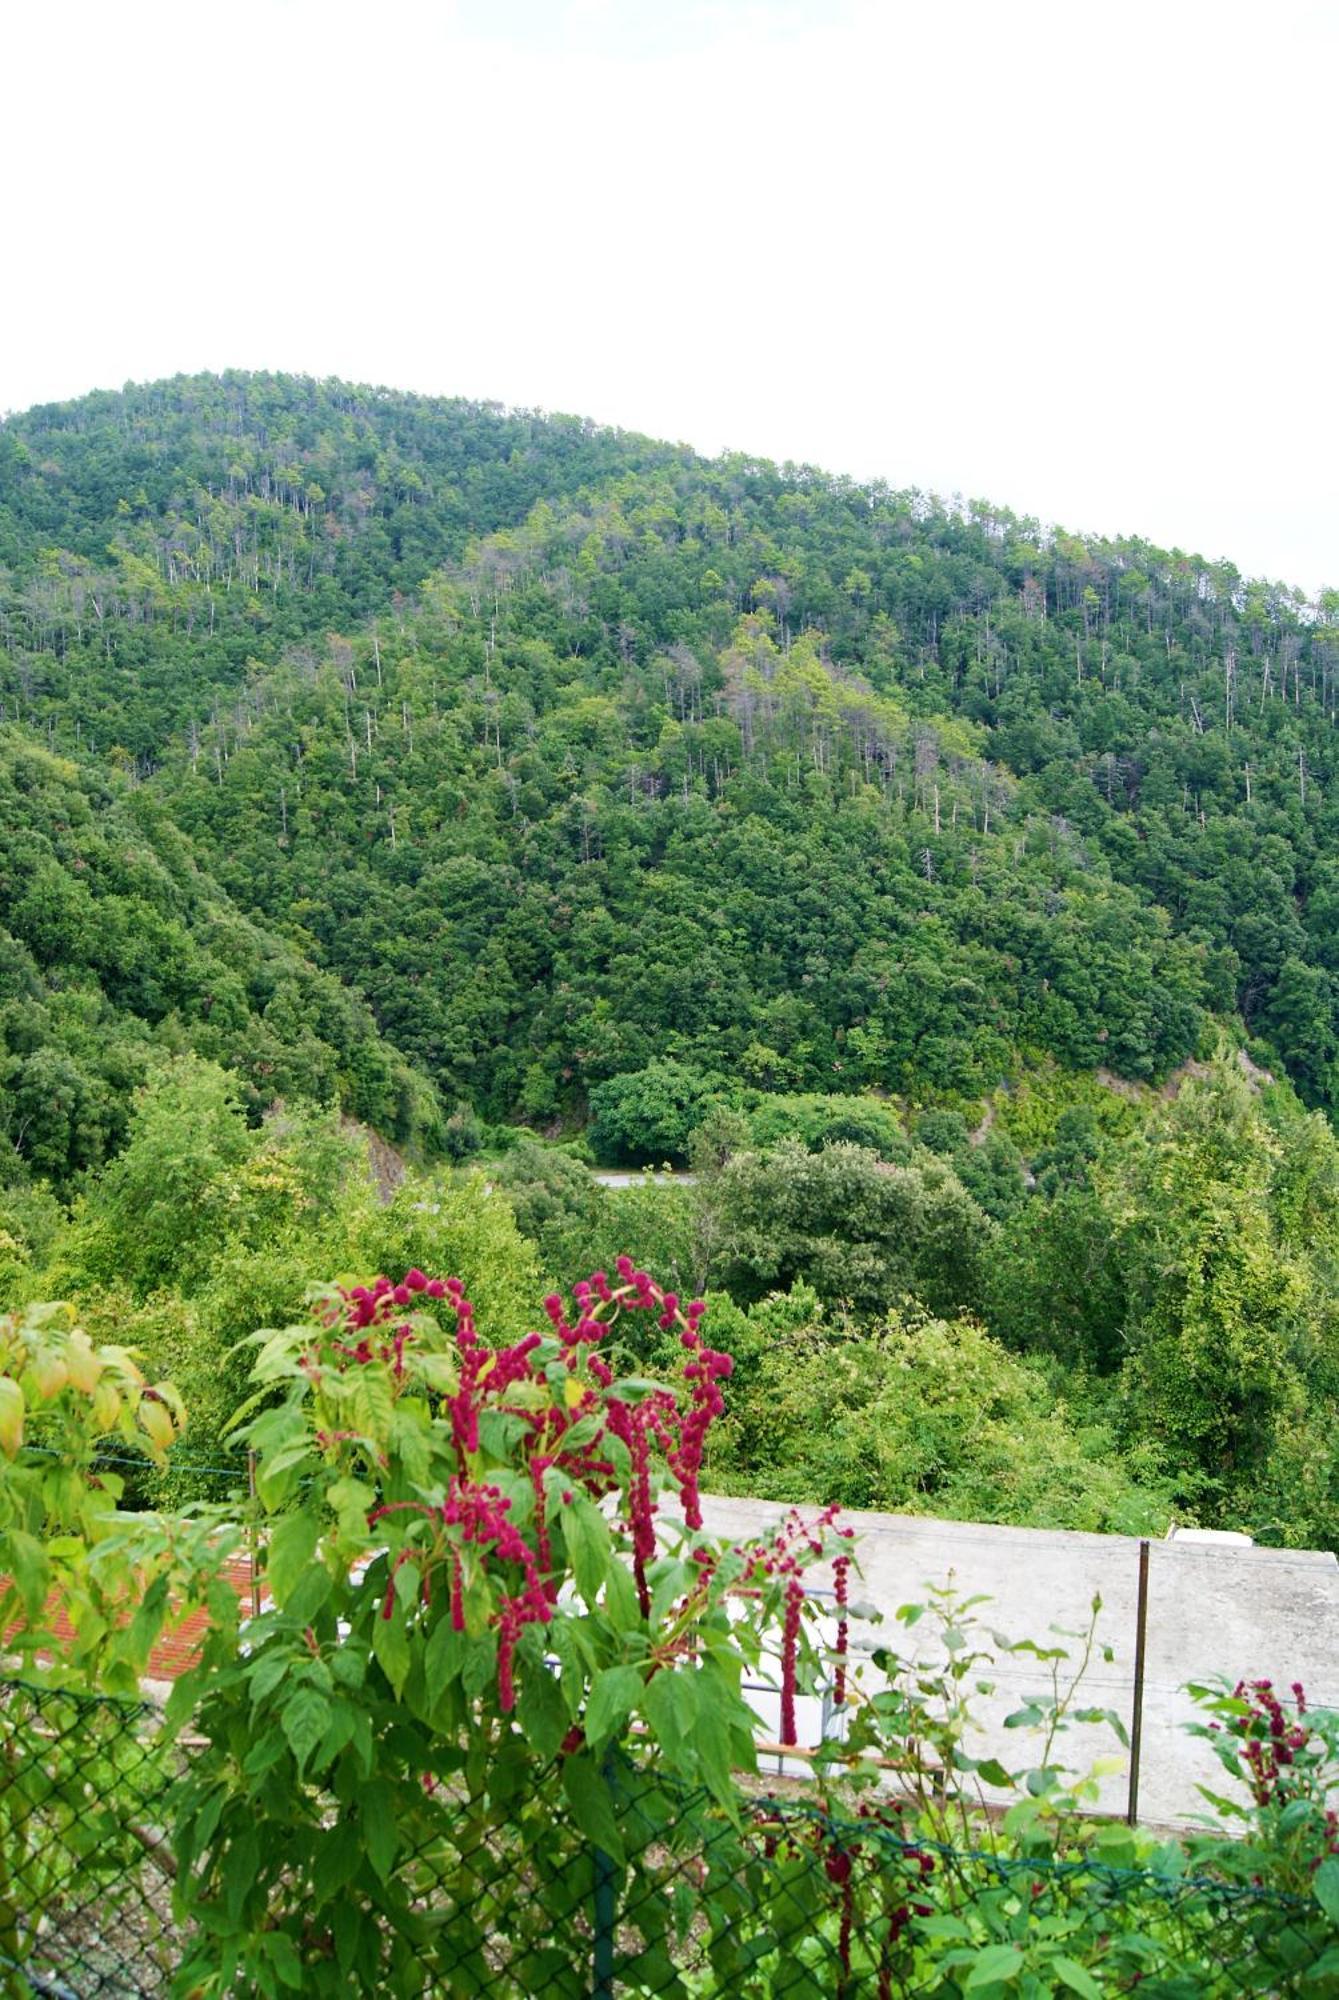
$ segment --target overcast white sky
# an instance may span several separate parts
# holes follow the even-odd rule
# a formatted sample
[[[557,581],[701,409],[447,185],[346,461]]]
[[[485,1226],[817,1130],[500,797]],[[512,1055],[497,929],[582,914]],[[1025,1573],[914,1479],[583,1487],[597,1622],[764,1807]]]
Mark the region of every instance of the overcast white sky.
[[[0,410],[201,367],[283,368],[582,413],[646,432],[999,501],[1079,530],[1140,533],[1312,589],[1339,581],[1339,437],[1335,392],[1335,91],[1339,7],[1300,0],[633,0],[236,0],[214,7],[147,0],[15,0],[0,26],[5,293],[0,321]]]

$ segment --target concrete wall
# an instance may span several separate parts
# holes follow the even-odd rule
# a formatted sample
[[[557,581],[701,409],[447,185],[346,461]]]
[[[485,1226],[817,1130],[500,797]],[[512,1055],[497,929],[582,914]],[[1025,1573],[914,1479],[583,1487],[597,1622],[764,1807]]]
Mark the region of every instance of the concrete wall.
[[[1339,1563],[1332,1554],[1174,1541],[1151,1544],[1140,1818],[1171,1825],[1207,1809],[1194,1789],[1198,1781],[1229,1790],[1207,1746],[1183,1732],[1194,1711],[1182,1688],[1191,1679],[1270,1677],[1281,1690],[1301,1680],[1311,1706],[1339,1707]],[[963,1595],[987,1594],[991,1600],[974,1613],[984,1626],[1012,1639],[1054,1643],[1051,1627],[1085,1628],[1094,1595],[1103,1599],[1097,1637],[1114,1651],[1111,1663],[1096,1659],[1084,1683],[1086,1705],[1114,1708],[1128,1725],[1132,1707],[1139,1543],[1133,1538],[1011,1528],[851,1510],[843,1518],[858,1531],[854,1547],[863,1575],[851,1590],[883,1613],[882,1626],[855,1626],[852,1638],[866,1647],[885,1642],[904,1655],[942,1659],[927,1618],[908,1630],[894,1622],[895,1609],[950,1581]],[[1030,1694],[1046,1691],[1046,1671],[1026,1656],[998,1653],[990,1673],[998,1692],[980,1704],[985,1727],[976,1750],[1013,1768],[1030,1761],[1021,1732],[1001,1729],[1002,1718]],[[754,1538],[789,1511],[774,1503],[712,1497],[703,1501],[706,1529],[736,1539]],[[1093,1757],[1120,1751],[1109,1732],[1081,1729],[1068,1736],[1060,1761],[1086,1767]],[[1125,1808],[1126,1775],[1105,1780],[1102,1804],[1114,1811]],[[800,1736],[816,1732],[817,1703],[798,1718]],[[773,1725],[775,1704],[759,1698],[760,1713]]]

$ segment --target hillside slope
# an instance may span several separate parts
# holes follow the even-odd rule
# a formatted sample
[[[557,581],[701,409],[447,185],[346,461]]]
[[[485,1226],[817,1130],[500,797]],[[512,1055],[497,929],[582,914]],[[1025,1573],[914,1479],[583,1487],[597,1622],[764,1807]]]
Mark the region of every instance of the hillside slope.
[[[249,918],[200,870],[190,845],[145,793],[111,777],[104,781],[34,745],[11,728],[0,733],[0,1184],[18,1167],[64,1186],[120,1149],[135,1089],[163,1057],[190,1050],[234,1071],[246,1100],[258,1111],[275,1100],[337,1104],[411,1144],[429,1134],[436,1114],[431,1091],[377,1035],[366,1009],[290,945]]]
[[[444,1090],[495,1117],[580,1118],[594,1086],[668,1055],[691,1077],[784,1089],[891,1089],[920,1100],[978,1096],[1045,1053],[1065,1066],[1156,1079],[1205,1045],[1212,1017],[1236,1016],[1312,1105],[1336,1107],[1339,1019],[1334,718],[1339,609],[1136,540],[1085,541],[979,503],[963,507],[735,456],[718,461],[583,424],[286,377],[193,378],[33,412],[0,426],[0,692],[7,715],[70,755],[124,765],[234,898],[369,998],[382,1032]]]

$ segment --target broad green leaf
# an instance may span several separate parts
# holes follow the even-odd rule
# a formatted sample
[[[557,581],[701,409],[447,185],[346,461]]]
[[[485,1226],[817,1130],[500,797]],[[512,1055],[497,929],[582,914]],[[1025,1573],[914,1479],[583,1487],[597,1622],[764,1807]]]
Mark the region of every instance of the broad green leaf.
[[[15,1457],[22,1443],[25,1411],[25,1399],[19,1383],[8,1376],[0,1376],[0,1449],[11,1459]]]
[[[973,1965],[964,1982],[964,1990],[969,1991],[991,1984],[1008,1983],[1017,1977],[1024,1964],[1023,1953],[1012,1945],[989,1945],[977,1953]]]
[[[1312,1881],[1313,1892],[1328,1916],[1339,1922],[1339,1856],[1330,1856],[1317,1869]]]
[[[699,1574],[698,1567],[676,1559],[669,1559],[656,1566],[652,1589],[650,1623],[653,1630],[659,1626],[675,1603],[685,1595]]]
[[[274,1602],[282,1607],[301,1574],[314,1557],[319,1537],[319,1523],[314,1513],[302,1509],[282,1517],[271,1530],[266,1559],[266,1577]]]
[[[397,1605],[390,1619],[377,1615],[373,1625],[373,1652],[397,1698],[401,1694],[410,1667],[410,1644],[406,1628]]]
[[[228,1842],[223,1863],[224,1902],[228,1917],[235,1924],[239,1919],[249,1891],[254,1887],[259,1856],[259,1834],[249,1826],[240,1836]]]
[[[546,1762],[556,1755],[570,1724],[571,1717],[558,1676],[543,1661],[527,1662],[521,1674],[517,1702],[517,1718],[528,1741],[538,1756]]]
[[[3,1560],[11,1569],[29,1620],[41,1619],[51,1582],[51,1568],[42,1545],[32,1534],[13,1528],[0,1542]]]
[[[565,1543],[578,1591],[589,1608],[594,1609],[612,1559],[608,1527],[598,1508],[584,1495],[576,1493],[570,1505],[562,1507],[560,1514]]]
[[[1002,1788],[1011,1788],[1015,1782],[1012,1774],[995,1759],[988,1758],[977,1762],[976,1767],[977,1774],[987,1784]]]
[[[378,1877],[383,1883],[387,1880],[400,1844],[389,1789],[384,1780],[376,1780],[362,1789],[359,1794],[359,1810],[367,1854]]]
[[[283,1730],[300,1770],[326,1733],[330,1718],[330,1707],[327,1697],[310,1686],[299,1686],[285,1704],[281,1714]]]
[[[356,1873],[363,1854],[362,1832],[358,1822],[351,1814],[343,1817],[331,1828],[323,1832],[317,1847],[312,1872],[313,1889],[318,1907],[334,1899]]]
[[[1066,1955],[1058,1954],[1050,1962],[1051,1969],[1064,1985],[1087,2000],[1103,2000],[1103,1987],[1085,1967]]]
[[[644,1685],[643,1675],[635,1666],[624,1664],[604,1669],[595,1676],[587,1706],[584,1725],[590,1746],[598,1750],[609,1738],[621,1733],[629,1715],[642,1696]]]
[[[271,1643],[263,1648],[247,1670],[246,1677],[253,1707],[257,1706],[279,1685],[293,1664],[293,1654],[280,1643]]]
[[[272,1930],[263,1935],[263,1947],[282,1983],[292,1989],[300,1991],[304,1983],[302,1962],[296,1946],[287,1933],[281,1930]]]
[[[583,1753],[568,1758],[563,1765],[563,1786],[578,1828],[600,1849],[621,1865],[624,1859],[623,1844],[615,1816],[609,1784],[594,1757]]]
[[[684,1764],[697,1718],[697,1681],[693,1674],[671,1668],[654,1675],[647,1684],[642,1701],[643,1712],[655,1738],[669,1761],[680,1766]]]

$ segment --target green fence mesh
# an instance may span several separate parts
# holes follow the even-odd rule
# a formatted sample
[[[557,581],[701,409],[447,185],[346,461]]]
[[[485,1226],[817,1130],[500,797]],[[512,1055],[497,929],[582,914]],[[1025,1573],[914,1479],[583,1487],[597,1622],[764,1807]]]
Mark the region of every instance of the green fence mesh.
[[[392,1828],[379,1872],[351,1866],[373,1829],[314,1790],[294,1816],[289,1907],[316,1912],[297,1932],[299,1959],[337,1964],[349,1994],[620,2000],[657,1996],[854,2000],[1071,1991],[1169,2000],[1339,1993],[1339,1942],[1317,1922],[1317,1904],[1212,1876],[1104,1865],[1100,1860],[1029,1861],[982,1844],[925,1843],[906,1837],[895,1800],[886,1796],[860,1814],[829,1814],[798,1794],[745,1796],[735,1817],[636,1761],[607,1759],[604,1777],[614,1838],[599,1847],[574,1828],[556,1778],[478,1814],[446,1784],[417,1786],[412,1813]],[[0,1686],[0,1991],[62,2000],[168,1994],[194,1942],[173,1923],[173,1788],[190,1743],[164,1750],[153,1710],[11,1682]]]

